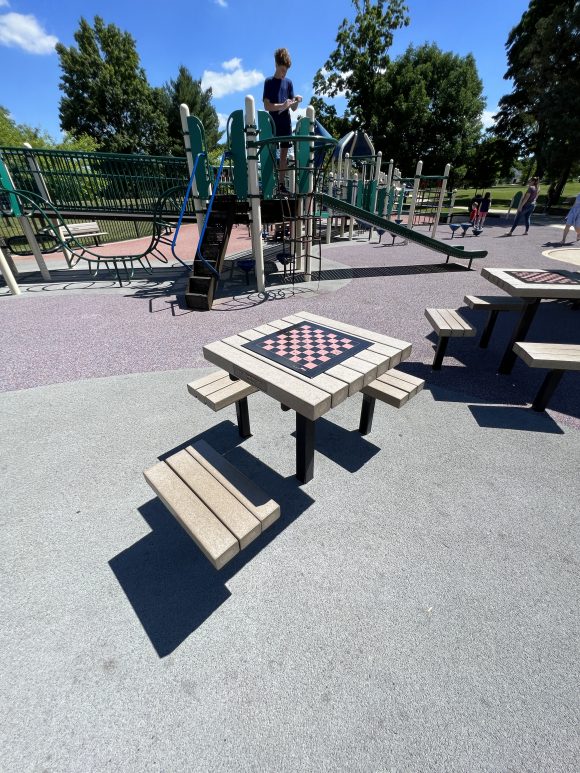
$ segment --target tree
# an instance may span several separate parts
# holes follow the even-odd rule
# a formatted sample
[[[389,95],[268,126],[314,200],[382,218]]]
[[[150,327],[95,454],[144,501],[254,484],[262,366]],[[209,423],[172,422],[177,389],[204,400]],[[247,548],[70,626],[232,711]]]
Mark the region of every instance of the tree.
[[[352,0],[356,12],[354,23],[344,19],[339,28],[336,39],[337,47],[330,55],[323,68],[316,73],[313,86],[316,94],[334,97],[345,93],[349,110],[358,127],[372,134],[376,131],[378,108],[376,90],[379,75],[384,72],[389,62],[388,51],[392,44],[394,30],[408,25],[407,6],[400,0]]]
[[[355,128],[351,117],[347,111],[342,117],[338,116],[335,106],[327,103],[322,99],[318,97],[313,97],[310,102],[315,111],[315,117],[332,137],[339,139],[351,130]]]
[[[212,103],[212,92],[211,88],[203,90],[201,86],[201,80],[195,80],[187,68],[181,64],[176,80],[171,80],[164,85],[162,91],[162,103],[168,126],[169,150],[172,155],[179,156],[185,156],[185,149],[180,119],[179,108],[181,104],[187,104],[191,114],[199,118],[204,127],[207,145],[210,151],[216,148],[219,138],[219,119],[216,111]]]
[[[506,44],[508,69],[504,77],[513,80],[513,91],[500,99],[495,130],[497,135],[518,144],[522,153],[535,155],[538,177],[548,176],[552,180],[548,194],[548,205],[558,200],[569,175],[580,166],[580,147],[577,137],[580,108],[580,4],[577,0],[531,0],[518,25],[511,30]]]
[[[67,47],[60,43],[56,47],[62,71],[60,88],[64,93],[60,103],[61,128],[76,137],[85,134],[95,139],[106,152],[133,152],[166,153],[168,149],[167,121],[162,109],[160,94],[149,86],[137,52],[133,37],[112,24],[106,25],[101,17],[95,15],[93,28],[83,17],[74,36],[77,46]]]
[[[443,52],[433,43],[416,47],[410,46],[402,56],[389,63],[385,72],[377,80],[376,93],[380,110],[376,110],[376,143],[388,157],[393,158],[401,169],[413,171],[417,160],[423,159],[426,168],[444,171],[445,164],[459,165],[467,162],[479,139],[482,127],[481,116],[485,103],[482,94],[482,83],[478,76],[475,60],[471,54],[464,57],[448,52]]]
[[[53,140],[41,129],[28,126],[24,124],[17,124],[11,116],[8,110],[4,107],[0,105],[0,146],[18,147],[27,142],[33,146],[38,147],[46,147],[53,144]]]
[[[497,137],[488,132],[475,148],[466,172],[466,179],[475,187],[489,187],[495,184],[499,179],[509,177],[511,171],[514,166],[515,150],[514,146],[507,141]]]
[[[0,106],[0,146],[13,147],[20,147],[26,142],[35,148],[42,148],[71,150],[94,151],[98,150],[98,143],[92,138],[82,134],[75,138],[66,132],[62,140],[57,141],[45,131],[39,128],[34,128],[24,124],[16,124],[5,107]]]

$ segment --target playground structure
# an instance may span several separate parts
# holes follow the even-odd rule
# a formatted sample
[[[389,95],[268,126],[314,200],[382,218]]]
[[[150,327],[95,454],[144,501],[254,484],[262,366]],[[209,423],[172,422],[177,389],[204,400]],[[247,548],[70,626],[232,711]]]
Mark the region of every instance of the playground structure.
[[[449,165],[442,176],[424,176],[419,161],[413,178],[403,178],[391,159],[386,175],[382,170],[382,157],[364,132],[352,132],[337,142],[316,121],[313,108],[308,107],[291,137],[277,138],[268,112],[256,110],[253,97],[246,97],[244,110],[233,111],[228,120],[226,149],[216,170],[210,165],[203,126],[182,104],[181,117],[187,160],[91,153],[77,154],[77,167],[73,173],[61,172],[66,152],[7,149],[0,150],[1,214],[18,220],[46,282],[51,279],[37,237],[48,232],[53,244],[67,252],[72,261],[85,260],[114,269],[121,284],[120,267],[128,278],[134,262],[149,270],[148,256],[159,258],[158,244],[169,244],[173,255],[190,273],[186,295],[187,306],[198,309],[211,308],[233,224],[246,224],[250,227],[253,263],[259,293],[265,292],[263,224],[282,223],[282,263],[311,280],[313,260],[321,261],[323,223],[326,219],[326,242],[332,238],[332,223],[337,221],[342,235],[347,224],[351,239],[356,222],[372,229],[414,242],[447,257],[471,260],[487,255],[485,250],[471,251],[435,239],[444,204]],[[144,253],[103,257],[97,250],[84,247],[66,225],[65,218],[123,219],[149,222],[152,239]],[[279,193],[276,160],[278,141],[291,141],[295,148],[295,163],[287,170],[286,185],[290,193]],[[196,223],[197,244],[179,254],[175,246],[182,223]],[[15,284],[3,255],[1,268],[13,293]],[[143,174],[143,164],[152,164],[156,173]],[[429,236],[415,229],[422,224],[430,228]],[[173,239],[167,239],[167,229],[174,230]]]

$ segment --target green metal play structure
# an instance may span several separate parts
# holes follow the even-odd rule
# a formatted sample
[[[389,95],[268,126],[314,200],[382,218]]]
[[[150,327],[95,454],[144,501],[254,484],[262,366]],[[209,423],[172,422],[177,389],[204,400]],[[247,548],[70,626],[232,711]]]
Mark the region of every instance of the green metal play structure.
[[[95,153],[73,153],[16,148],[0,148],[0,212],[6,219],[18,222],[36,258],[44,279],[51,279],[37,239],[40,229],[75,260],[90,261],[93,268],[113,268],[120,283],[130,276],[134,264],[150,269],[149,257],[162,258],[161,244],[170,247],[172,256],[189,271],[186,301],[191,308],[211,309],[233,224],[245,223],[250,227],[252,248],[251,255],[259,293],[265,291],[263,223],[283,223],[282,260],[310,280],[313,260],[321,261],[322,226],[325,221],[327,242],[336,223],[343,234],[346,223],[351,237],[355,223],[408,241],[440,254],[469,262],[487,255],[485,250],[469,250],[434,238],[442,210],[449,167],[441,177],[424,177],[420,165],[406,186],[391,160],[386,173],[382,170],[382,158],[364,133],[352,133],[341,140],[332,139],[316,121],[313,108],[308,107],[291,138],[276,137],[272,119],[266,111],[256,110],[253,97],[246,97],[244,110],[233,111],[226,124],[226,148],[216,169],[210,165],[203,124],[182,104],[181,118],[186,154],[186,159]],[[67,230],[67,220],[88,218],[147,221],[152,241],[143,252],[105,257],[95,248],[87,249]],[[296,156],[286,173],[284,192],[279,187],[276,153],[279,141],[292,141]],[[429,219],[430,236],[416,229],[418,211],[424,205],[427,182],[433,180]],[[177,249],[177,237],[183,224],[196,222],[196,236],[191,247]],[[0,267],[13,293],[16,285],[1,254]]]

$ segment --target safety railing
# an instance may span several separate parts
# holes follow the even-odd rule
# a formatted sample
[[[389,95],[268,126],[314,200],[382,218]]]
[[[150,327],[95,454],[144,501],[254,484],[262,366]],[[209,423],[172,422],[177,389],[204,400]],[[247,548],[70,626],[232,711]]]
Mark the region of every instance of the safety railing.
[[[0,156],[6,165],[17,189],[41,195],[52,202],[58,210],[69,213],[110,213],[128,216],[151,213],[159,197],[169,188],[186,184],[189,177],[186,159],[178,157],[150,156],[138,154],[122,154],[9,147],[0,147]]]

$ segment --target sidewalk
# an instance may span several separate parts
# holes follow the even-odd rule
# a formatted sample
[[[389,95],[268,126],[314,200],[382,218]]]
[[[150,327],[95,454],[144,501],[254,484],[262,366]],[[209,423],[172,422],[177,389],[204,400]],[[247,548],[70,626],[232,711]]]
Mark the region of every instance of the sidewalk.
[[[576,268],[542,255],[557,232],[534,217],[530,237],[502,238],[506,223],[487,222],[481,237],[459,237],[459,242],[490,251],[470,272],[420,247],[361,238],[324,247],[322,280],[281,285],[262,296],[243,282],[211,312],[193,313],[180,302],[174,276],[161,266],[150,284],[141,277],[121,291],[105,282],[69,287],[29,281],[20,297],[0,296],[4,367],[1,378],[3,500],[0,757],[4,771],[305,771],[572,771],[578,768],[578,503],[580,499],[580,376],[567,372],[545,415],[528,407],[543,375],[518,362],[510,377],[496,374],[514,320],[501,314],[488,350],[477,349],[477,339],[453,339],[441,372],[431,371],[435,339],[423,311],[428,306],[462,308],[464,295],[495,292],[479,273],[482,266]],[[303,309],[413,342],[413,352],[402,368],[426,380],[425,390],[400,411],[378,404],[370,436],[357,433],[360,400],[349,399],[318,421],[315,478],[303,487],[294,479],[295,418],[262,393],[249,397],[253,437],[240,441],[233,407],[215,415],[187,394],[186,383],[209,371],[203,344]],[[221,571],[216,572],[150,490],[141,474],[156,461],[201,436],[282,505],[281,519]],[[568,303],[546,302],[536,316],[529,339],[580,343],[579,315]],[[462,309],[472,323],[482,326],[481,314]],[[448,239],[452,233],[442,225],[437,238]]]

